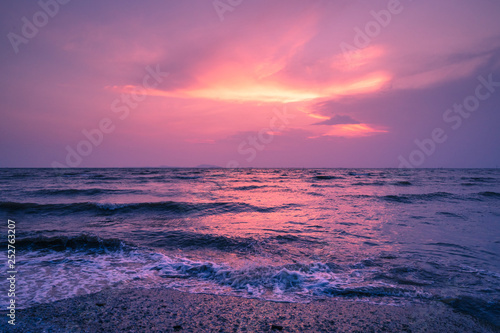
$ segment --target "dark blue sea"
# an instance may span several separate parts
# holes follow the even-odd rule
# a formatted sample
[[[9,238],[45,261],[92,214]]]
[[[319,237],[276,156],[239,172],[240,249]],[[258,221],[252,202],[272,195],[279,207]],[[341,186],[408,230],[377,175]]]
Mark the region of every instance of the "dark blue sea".
[[[100,291],[105,289],[166,287],[194,293],[220,294],[287,302],[302,302],[331,297],[395,305],[436,300],[498,324],[500,316],[500,169],[155,169],[0,169],[0,215],[5,233],[0,242],[3,253],[7,254],[7,218],[16,221],[17,288],[16,303],[20,308]],[[7,282],[0,285],[0,307],[7,307]],[[8,271],[6,254],[4,272]]]

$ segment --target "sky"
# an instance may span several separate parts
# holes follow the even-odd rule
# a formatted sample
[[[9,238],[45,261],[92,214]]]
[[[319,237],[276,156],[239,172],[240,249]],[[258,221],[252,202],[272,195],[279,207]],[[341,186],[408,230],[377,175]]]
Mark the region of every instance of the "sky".
[[[495,0],[385,0],[192,0],[100,1],[57,0],[23,1],[5,0],[0,3],[0,167],[192,167],[205,164],[232,167],[500,167],[500,2]]]

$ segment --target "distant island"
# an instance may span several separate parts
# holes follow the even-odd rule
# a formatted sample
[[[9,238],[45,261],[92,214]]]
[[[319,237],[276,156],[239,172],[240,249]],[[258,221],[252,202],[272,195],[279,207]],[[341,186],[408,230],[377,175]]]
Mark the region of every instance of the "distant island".
[[[223,168],[220,166],[208,164],[201,164],[193,167],[183,166],[171,166],[163,165],[152,167],[138,167],[141,168],[156,168],[175,169],[181,169],[200,168]]]
[[[195,167],[196,168],[223,168],[221,167],[216,165],[206,164],[201,164]]]

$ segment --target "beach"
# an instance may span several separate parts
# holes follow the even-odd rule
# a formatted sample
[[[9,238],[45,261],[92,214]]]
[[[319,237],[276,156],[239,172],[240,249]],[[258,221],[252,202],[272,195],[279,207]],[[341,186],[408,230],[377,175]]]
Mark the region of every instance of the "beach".
[[[230,296],[220,296],[204,294],[194,294],[159,288],[150,289],[106,290],[98,293],[76,297],[36,306],[18,311],[15,329],[4,320],[0,323],[1,331],[24,332],[219,332],[413,332],[495,332],[500,331],[479,320],[455,311],[449,306],[436,302],[399,306],[374,304],[352,300],[327,299],[314,301],[307,304],[276,302]]]

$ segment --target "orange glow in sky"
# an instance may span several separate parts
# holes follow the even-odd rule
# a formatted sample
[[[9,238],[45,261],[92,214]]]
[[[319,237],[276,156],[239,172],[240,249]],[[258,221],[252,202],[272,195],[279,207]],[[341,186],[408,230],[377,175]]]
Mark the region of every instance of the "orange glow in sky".
[[[196,98],[242,102],[277,102],[286,103],[306,101],[321,98],[335,98],[352,95],[363,94],[376,91],[382,88],[390,79],[389,75],[382,73],[374,73],[359,79],[346,82],[335,82],[324,87],[311,88],[305,87],[297,87],[291,86],[281,83],[245,80],[245,82],[234,83],[234,79],[219,78],[211,82],[211,84],[204,87],[198,87],[190,89],[171,91],[164,91],[156,89],[148,89],[144,90],[142,87],[129,85],[120,87],[119,86],[107,87],[117,91],[125,93],[130,93],[135,90],[144,91],[147,95],[154,96],[174,97],[183,98]]]
[[[331,129],[326,133],[322,136],[331,136],[352,137],[356,137],[367,136],[372,135],[378,133],[385,133],[389,131],[381,129],[376,129],[367,124],[341,124],[337,125],[332,125]]]

